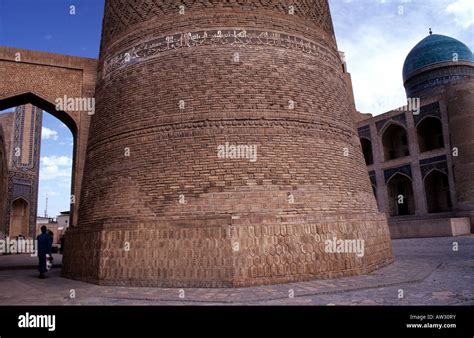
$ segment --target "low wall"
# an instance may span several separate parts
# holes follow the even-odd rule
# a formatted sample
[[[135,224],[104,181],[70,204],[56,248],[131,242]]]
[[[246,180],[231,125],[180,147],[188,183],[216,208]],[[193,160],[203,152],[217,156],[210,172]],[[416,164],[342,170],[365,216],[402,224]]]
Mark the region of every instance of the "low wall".
[[[392,239],[401,238],[432,237],[444,237],[466,235],[471,234],[471,223],[469,217],[448,217],[446,218],[431,218],[419,219],[410,218],[394,220],[395,219],[389,219],[389,226],[390,234]]]

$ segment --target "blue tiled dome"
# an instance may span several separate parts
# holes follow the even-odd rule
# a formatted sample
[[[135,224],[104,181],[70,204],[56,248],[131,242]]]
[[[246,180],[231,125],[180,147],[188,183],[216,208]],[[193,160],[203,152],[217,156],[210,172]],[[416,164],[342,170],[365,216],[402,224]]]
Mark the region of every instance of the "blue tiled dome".
[[[473,54],[469,48],[463,43],[453,38],[447,36],[436,34],[432,34],[422,40],[410,51],[405,60],[403,68],[403,80],[406,81],[413,72],[427,66],[441,62],[446,62],[453,61],[453,53],[457,53],[458,60],[474,62]]]

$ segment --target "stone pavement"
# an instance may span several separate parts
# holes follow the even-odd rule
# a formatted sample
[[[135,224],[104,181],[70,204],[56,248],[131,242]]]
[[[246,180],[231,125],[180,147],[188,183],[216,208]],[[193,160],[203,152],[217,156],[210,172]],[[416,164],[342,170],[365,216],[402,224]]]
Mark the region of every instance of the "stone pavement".
[[[29,269],[35,269],[38,264],[38,260],[37,256],[32,256],[29,254],[11,254],[9,255],[0,255],[0,270],[6,270]],[[53,267],[60,267],[62,262],[62,255],[58,254],[53,254]]]
[[[308,282],[230,289],[217,289],[195,288],[190,289],[121,287],[101,286],[67,279],[59,277],[59,269],[53,269],[46,280],[37,279],[35,270],[0,270],[0,305],[184,305],[241,305],[395,305],[474,305],[474,236],[416,239],[400,239],[392,241],[396,262],[371,274],[328,280],[316,280]],[[453,251],[453,242],[457,242],[458,250]],[[75,293],[75,298],[70,298],[71,293]]]

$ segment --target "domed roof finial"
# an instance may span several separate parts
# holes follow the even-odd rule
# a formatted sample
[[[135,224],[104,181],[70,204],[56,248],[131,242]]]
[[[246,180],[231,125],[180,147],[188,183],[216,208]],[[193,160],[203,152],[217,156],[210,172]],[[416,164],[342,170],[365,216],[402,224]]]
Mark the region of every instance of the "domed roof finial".
[[[430,26],[429,31],[429,35],[432,35],[432,30]]]

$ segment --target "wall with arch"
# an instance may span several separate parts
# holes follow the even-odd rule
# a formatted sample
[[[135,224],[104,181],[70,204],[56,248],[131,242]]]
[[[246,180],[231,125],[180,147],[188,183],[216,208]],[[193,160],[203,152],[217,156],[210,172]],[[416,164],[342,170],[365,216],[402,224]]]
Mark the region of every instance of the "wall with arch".
[[[461,82],[454,82],[431,97],[422,98],[419,112],[405,111],[404,107],[373,117],[367,118],[358,122],[358,132],[368,171],[380,211],[385,212],[389,218],[389,224],[397,226],[403,222],[411,224],[403,230],[397,229],[395,237],[422,236],[423,231],[413,231],[410,226],[422,227],[426,224],[435,224],[439,231],[428,228],[425,233],[438,234],[454,233],[454,230],[440,229],[444,226],[450,229],[456,223],[452,219],[460,219],[464,230],[467,224],[474,224],[474,191],[472,187],[474,183],[474,158],[471,145],[474,144],[474,130],[472,126],[474,119],[472,113],[474,83],[471,79]],[[406,203],[398,203],[401,199]],[[429,222],[423,221],[430,218]]]
[[[64,101],[70,98],[94,98],[97,67],[97,60],[93,59],[61,55],[1,46],[0,51],[0,71],[2,78],[0,85],[0,110],[31,104],[53,115],[66,125],[71,131],[74,139],[73,160],[73,171],[71,193],[74,197],[71,200],[71,224],[76,224],[77,218],[77,210],[80,200],[81,183],[90,122],[90,113],[77,109],[60,109],[57,105],[59,99]],[[7,223],[10,218],[9,214],[13,201],[12,194],[8,192],[5,220],[0,231],[8,229]],[[35,227],[34,220],[36,216],[36,211],[32,217],[30,213],[30,235],[34,235]],[[8,183],[11,192],[13,183],[11,176]],[[8,133],[7,138],[11,138],[15,130]],[[36,207],[29,201],[32,208]],[[7,148],[5,152],[12,150]],[[9,167],[12,163],[7,163]]]

